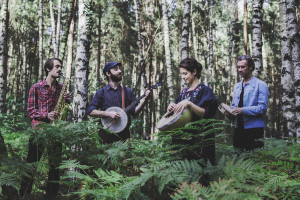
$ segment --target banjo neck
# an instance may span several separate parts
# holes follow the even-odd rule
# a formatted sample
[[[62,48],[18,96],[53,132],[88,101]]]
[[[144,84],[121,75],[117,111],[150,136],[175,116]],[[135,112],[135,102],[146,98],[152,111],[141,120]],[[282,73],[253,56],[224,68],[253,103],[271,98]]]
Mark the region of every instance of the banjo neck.
[[[126,107],[124,111],[126,112],[126,113],[134,107],[140,100],[146,96],[146,94],[143,94],[143,95],[130,104],[128,107]]]
[[[127,107],[126,107],[124,111],[126,112],[124,113],[126,113],[130,110],[137,104],[138,104],[140,100],[146,96],[146,93],[145,93],[133,102]],[[150,89],[151,92],[153,89],[159,88],[157,87],[161,85],[160,81],[159,83],[158,81],[157,83],[153,85]]]

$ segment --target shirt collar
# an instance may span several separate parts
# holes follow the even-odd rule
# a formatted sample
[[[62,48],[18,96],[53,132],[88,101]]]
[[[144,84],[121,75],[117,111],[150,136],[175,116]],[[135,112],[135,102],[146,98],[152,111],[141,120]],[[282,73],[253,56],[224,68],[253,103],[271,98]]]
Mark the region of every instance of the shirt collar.
[[[47,83],[46,79],[44,79],[44,80],[40,82],[40,84],[42,87],[49,86]]]
[[[40,82],[40,85],[43,87],[50,87],[47,83],[46,79],[44,79],[44,80]],[[57,88],[58,86],[58,89],[61,85],[56,79]]]
[[[105,91],[111,90],[109,89],[114,90],[116,89],[112,88],[110,84],[108,84],[104,87]],[[121,85],[119,84],[116,90],[119,90],[121,87]]]
[[[246,84],[245,85],[249,84],[250,85],[253,87],[255,86],[255,83],[257,78],[254,76],[252,76],[251,80]],[[240,83],[239,81],[238,88],[242,88],[243,87],[242,83],[243,85],[244,78]]]

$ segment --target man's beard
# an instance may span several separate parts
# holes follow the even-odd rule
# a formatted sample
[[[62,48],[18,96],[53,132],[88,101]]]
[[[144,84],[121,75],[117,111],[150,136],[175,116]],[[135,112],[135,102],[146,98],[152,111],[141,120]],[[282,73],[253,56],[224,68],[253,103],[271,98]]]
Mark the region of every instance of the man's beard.
[[[111,74],[111,77],[112,81],[116,82],[120,82],[122,79],[122,74],[118,75],[115,75]]]

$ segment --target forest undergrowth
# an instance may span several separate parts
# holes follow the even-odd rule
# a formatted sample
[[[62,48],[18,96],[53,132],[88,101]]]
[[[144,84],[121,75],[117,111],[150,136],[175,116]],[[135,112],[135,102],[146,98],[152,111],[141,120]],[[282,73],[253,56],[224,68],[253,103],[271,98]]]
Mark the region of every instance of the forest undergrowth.
[[[7,194],[3,191],[8,187],[17,192],[20,188],[21,177],[28,175],[31,170],[35,172],[34,184],[32,192],[32,199],[43,199],[43,193],[47,179],[48,162],[47,151],[44,151],[41,162],[30,164],[26,163],[28,139],[32,134],[37,142],[47,148],[53,141],[61,142],[63,146],[62,163],[59,168],[61,172],[60,191],[60,199],[128,199],[147,200],[170,199],[175,200],[222,199],[298,199],[300,195],[300,167],[299,144],[292,138],[281,140],[269,138],[264,139],[264,147],[251,152],[238,152],[228,142],[228,138],[233,137],[224,132],[225,122],[216,120],[202,120],[194,122],[183,128],[168,132],[159,132],[155,134],[155,140],[144,140],[137,138],[105,145],[99,142],[98,131],[100,127],[97,122],[91,120],[77,123],[58,121],[54,124],[43,124],[37,129],[31,129],[29,120],[17,115],[0,115],[0,130],[5,142],[5,148],[1,139],[0,187],[0,199],[8,199]],[[212,165],[209,161],[184,159],[182,155],[187,152],[193,152],[197,147],[211,144],[216,141],[216,165]],[[187,145],[183,143],[173,143],[174,140],[189,141],[192,137],[197,138],[197,142],[192,145]],[[204,136],[215,134],[215,140],[203,140]],[[210,186],[204,186],[203,179],[209,177]],[[191,129],[194,134],[190,135]]]

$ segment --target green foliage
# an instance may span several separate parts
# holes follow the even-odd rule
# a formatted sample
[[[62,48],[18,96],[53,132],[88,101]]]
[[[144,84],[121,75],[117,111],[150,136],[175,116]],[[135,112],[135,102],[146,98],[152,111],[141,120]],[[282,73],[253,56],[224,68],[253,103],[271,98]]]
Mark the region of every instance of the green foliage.
[[[157,139],[152,141],[136,139],[116,142],[112,144],[103,144],[99,143],[98,131],[99,125],[93,121],[74,123],[59,121],[55,124],[42,124],[39,129],[33,129],[18,117],[11,122],[8,116],[2,116],[1,128],[6,144],[9,140],[12,146],[10,156],[1,160],[1,168],[0,185],[19,189],[20,177],[27,175],[29,171],[36,170],[35,184],[33,194],[38,196],[45,184],[47,169],[47,158],[46,153],[39,163],[26,164],[22,159],[25,154],[27,141],[21,141],[33,134],[33,140],[46,147],[54,141],[63,143],[63,160],[59,168],[63,174],[60,183],[63,189],[61,193],[64,199],[166,199],[237,199],[297,199],[300,190],[299,177],[299,145],[290,141],[271,139],[264,139],[264,149],[258,149],[252,152],[235,152],[231,146],[217,143],[216,148],[218,155],[217,164],[213,166],[209,162],[205,163],[201,160],[188,160],[183,158],[182,153],[186,151],[195,151],[197,147],[214,141],[209,137],[207,141],[199,139],[214,133],[217,142],[225,136],[222,131],[223,122],[213,120],[202,120],[176,130],[168,132],[160,132],[156,134]],[[188,141],[192,137],[200,140],[194,145],[184,145],[184,143],[173,143],[174,140]],[[201,183],[204,176],[210,176],[210,186],[204,187]]]

